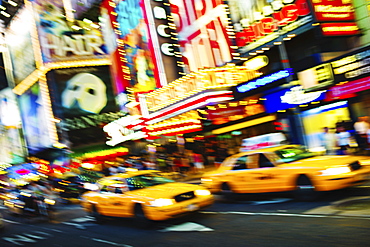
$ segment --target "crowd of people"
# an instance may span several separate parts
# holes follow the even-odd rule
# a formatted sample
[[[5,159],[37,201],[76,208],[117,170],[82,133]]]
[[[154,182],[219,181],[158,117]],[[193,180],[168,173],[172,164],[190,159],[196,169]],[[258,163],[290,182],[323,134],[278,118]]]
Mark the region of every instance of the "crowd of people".
[[[365,154],[369,151],[370,137],[370,124],[367,116],[357,118],[359,119],[353,125],[353,131],[348,130],[343,123],[337,123],[335,129],[333,130],[328,127],[324,127],[320,138],[322,145],[326,150],[326,154],[331,155],[337,154],[342,155],[354,153],[361,154]],[[351,145],[352,141],[352,138],[357,145]]]

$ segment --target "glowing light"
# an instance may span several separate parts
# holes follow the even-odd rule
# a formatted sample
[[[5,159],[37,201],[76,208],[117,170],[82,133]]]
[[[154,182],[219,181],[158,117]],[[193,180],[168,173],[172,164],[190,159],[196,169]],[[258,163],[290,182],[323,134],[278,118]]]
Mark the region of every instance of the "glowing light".
[[[257,79],[237,86],[237,91],[241,93],[244,93],[251,90],[255,89],[259,87],[264,86],[275,81],[285,78],[291,75],[292,74],[292,70],[291,68],[287,68],[289,69],[282,70],[264,77],[260,78]]]

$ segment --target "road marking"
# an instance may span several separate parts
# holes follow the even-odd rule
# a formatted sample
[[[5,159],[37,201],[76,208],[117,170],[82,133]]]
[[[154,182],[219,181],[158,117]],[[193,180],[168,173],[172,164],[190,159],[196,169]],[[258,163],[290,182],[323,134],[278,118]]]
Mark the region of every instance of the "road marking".
[[[370,220],[370,217],[347,216],[327,215],[319,215],[305,214],[301,214],[281,213],[264,213],[244,212],[231,212],[233,211],[225,212],[220,212],[204,211],[200,211],[200,213],[207,214],[231,214],[246,215],[259,216],[257,215],[268,216],[276,216],[295,217],[303,217],[310,218],[308,217],[315,218],[350,218],[363,219]]]
[[[89,239],[93,241],[104,243],[110,244],[115,246],[128,247],[132,247],[134,246],[123,244],[117,243],[101,239],[87,237],[85,236],[81,236],[82,238]]]
[[[82,225],[76,223],[66,222],[61,223],[63,224],[75,226],[77,229],[85,229],[87,228]]]
[[[17,222],[5,219],[3,219],[1,220],[8,223],[17,224],[22,224],[19,222]]]
[[[84,217],[76,218],[72,220],[74,222],[81,223],[83,222],[94,221],[96,220],[92,217],[90,216],[86,216]]]
[[[27,233],[23,233],[23,236],[18,234],[13,235],[10,237],[3,237],[2,239],[13,244],[21,246],[24,245],[24,244],[20,242],[32,243],[36,243],[37,241],[35,240],[43,240],[48,238],[44,237],[34,234],[36,233],[48,236],[53,236],[51,234],[39,231],[32,231],[33,234]]]
[[[254,205],[270,204],[277,203],[281,203],[289,201],[293,200],[292,199],[286,198],[277,198],[272,200],[266,201],[251,201],[251,204]]]
[[[214,229],[209,228],[199,224],[190,222],[186,222],[188,223],[185,223],[178,225],[171,226],[161,230],[158,231],[162,232],[177,231],[214,231]]]

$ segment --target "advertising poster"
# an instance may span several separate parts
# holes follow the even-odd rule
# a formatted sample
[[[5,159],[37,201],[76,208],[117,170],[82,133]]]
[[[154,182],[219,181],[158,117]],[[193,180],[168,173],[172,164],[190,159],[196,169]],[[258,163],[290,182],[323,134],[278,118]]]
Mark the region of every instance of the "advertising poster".
[[[24,93],[18,97],[19,106],[20,108],[23,127],[24,134],[27,146],[30,153],[38,152],[41,149],[49,147],[52,145],[50,136],[49,135],[47,123],[50,120],[46,118],[45,109],[44,105],[42,103],[41,92],[39,84],[37,82]]]
[[[54,116],[61,120],[58,127],[61,132],[67,132],[69,136],[59,136],[65,144],[66,140],[71,143],[72,147],[81,144],[85,144],[106,140],[102,128],[104,125],[121,117],[122,113],[120,113],[116,103],[111,80],[109,66],[97,66],[95,67],[73,68],[54,70],[47,73],[51,97],[53,103],[52,108],[53,108]]]
[[[0,164],[3,163],[14,164],[19,163],[20,159],[26,156],[22,139],[21,138],[21,127],[22,129],[20,114],[15,95],[9,87],[0,91],[0,148]]]
[[[105,58],[107,53],[99,26],[94,23],[90,23],[79,20],[72,22],[68,21],[64,12],[63,0],[36,0],[32,2],[36,13],[36,22],[38,30],[40,43],[42,50],[43,62],[52,62],[99,58]]]
[[[170,0],[172,17],[173,17],[177,30],[181,53],[186,67],[186,74],[202,68],[222,66],[226,63],[232,60],[230,39],[227,33],[228,20],[227,13],[227,7],[222,1],[218,0],[190,1],[184,0]]]
[[[127,74],[128,81],[127,86],[135,92],[147,92],[155,89],[157,85],[156,84],[155,65],[152,54],[152,49],[144,16],[144,5],[142,0],[122,0],[117,3],[115,10],[117,14],[116,18],[119,25],[119,38],[122,43],[124,52],[125,52],[124,58],[126,62]]]
[[[36,69],[34,54],[32,44],[31,30],[32,30],[33,19],[32,12],[25,8],[19,10],[17,14],[12,20],[7,30],[5,38],[6,40],[6,45],[7,45],[12,63],[12,68],[15,85],[17,85],[29,75]]]

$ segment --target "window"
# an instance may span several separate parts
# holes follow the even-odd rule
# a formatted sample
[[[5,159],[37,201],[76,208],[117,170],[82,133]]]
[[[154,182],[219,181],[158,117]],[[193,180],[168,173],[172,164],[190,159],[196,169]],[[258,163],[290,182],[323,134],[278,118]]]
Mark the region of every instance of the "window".
[[[247,169],[247,165],[246,167],[247,161],[247,157],[249,156],[241,156],[243,157],[239,157],[236,161],[234,165],[233,170],[236,170]]]
[[[259,161],[259,167],[262,168],[270,167],[274,167],[274,166],[270,160],[268,159],[267,158],[264,154],[260,154]]]

